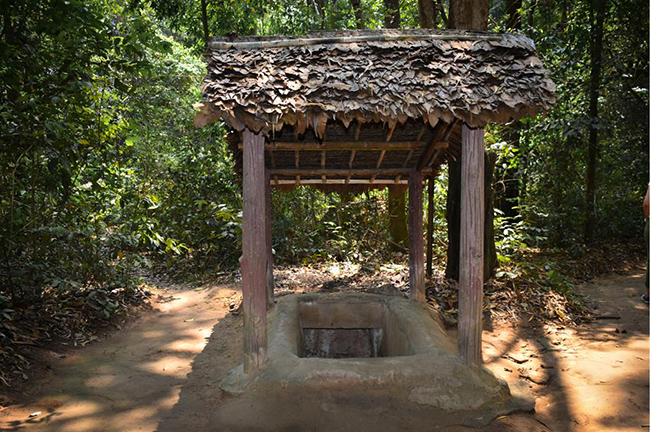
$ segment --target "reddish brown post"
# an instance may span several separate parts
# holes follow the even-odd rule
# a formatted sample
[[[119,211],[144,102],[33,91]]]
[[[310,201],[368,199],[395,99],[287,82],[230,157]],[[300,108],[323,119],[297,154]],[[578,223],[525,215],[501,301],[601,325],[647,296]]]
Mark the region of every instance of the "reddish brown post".
[[[426,277],[430,279],[432,275],[433,232],[434,199],[435,176],[431,175],[428,180],[428,197],[427,220],[427,238],[426,261]]]
[[[271,200],[270,173],[266,170],[265,187],[266,225],[265,223],[266,232],[266,276],[267,298],[267,306],[270,307],[274,304],[274,285],[273,262],[272,239],[272,198]]]
[[[462,133],[461,179],[462,188],[461,193],[460,252],[458,342],[459,354],[462,361],[468,365],[478,367],[482,361],[481,339],[482,333],[483,272],[484,213],[484,129],[471,129],[463,124]]]
[[[244,326],[244,373],[253,375],[267,361],[266,294],[267,240],[265,220],[267,216],[266,207],[265,185],[266,181],[264,153],[264,136],[245,129],[243,133],[243,216],[242,239],[243,248],[242,265],[242,279]]]
[[[409,229],[409,272],[410,298],[419,302],[426,302],[424,272],[423,239],[422,200],[422,172],[412,169],[409,175],[408,185],[409,191],[409,215],[408,219]]]

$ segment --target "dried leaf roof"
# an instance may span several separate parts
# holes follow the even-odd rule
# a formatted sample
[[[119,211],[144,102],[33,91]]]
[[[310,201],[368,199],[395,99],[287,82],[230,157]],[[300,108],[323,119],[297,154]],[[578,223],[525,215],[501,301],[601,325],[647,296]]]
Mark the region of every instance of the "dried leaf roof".
[[[213,41],[208,51],[208,74],[202,87],[204,102],[195,123],[200,126],[221,118],[235,130],[240,131],[247,127],[256,132],[280,131],[284,125],[291,125],[294,132],[301,135],[308,128],[313,129],[320,138],[324,137],[328,120],[338,120],[347,127],[354,119],[360,123],[383,122],[391,125],[409,120],[423,120],[433,126],[440,120],[449,123],[458,118],[472,127],[483,127],[489,121],[504,122],[548,110],[556,101],[555,86],[536,54],[533,41],[521,35],[449,31],[409,30],[384,30],[329,33],[314,33],[301,38],[279,37],[220,38]]]

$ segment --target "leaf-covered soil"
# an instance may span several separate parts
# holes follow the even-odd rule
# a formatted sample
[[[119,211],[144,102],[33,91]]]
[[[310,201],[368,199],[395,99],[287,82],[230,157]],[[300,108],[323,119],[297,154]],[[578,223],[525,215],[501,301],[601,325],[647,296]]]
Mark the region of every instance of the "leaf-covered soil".
[[[148,431],[209,430],[210,421],[224,397],[217,384],[241,359],[242,335],[242,316],[233,312],[240,297],[239,283],[210,284],[197,289],[174,286],[162,286],[154,291],[153,310],[105,340],[74,350],[61,350],[51,346],[48,359],[50,367],[25,388],[16,404],[0,410],[0,429],[46,431],[82,431],[137,430]],[[484,431],[570,431],[582,432],[637,430],[648,423],[648,307],[638,299],[643,291],[643,272],[637,269],[628,274],[611,276],[575,287],[585,297],[588,308],[603,318],[575,325],[536,325],[526,320],[516,321],[486,320],[484,336],[484,361],[488,367],[508,381],[525,380],[537,398],[535,414],[515,414],[494,420]],[[299,275],[313,279],[313,289],[343,290],[354,281],[323,286],[337,269],[331,268],[317,272],[299,268],[278,270],[279,295],[293,284],[305,286]],[[350,411],[336,413],[336,425],[358,425],[357,414],[351,406]],[[400,417],[400,413],[384,410],[386,417],[381,419],[386,431],[408,420]],[[296,412],[287,406],[286,411],[276,413],[276,421],[296,425]],[[329,430],[326,424],[312,424],[307,421],[294,430]],[[387,282],[399,285],[400,272],[396,271]],[[446,428],[447,432],[471,430],[462,428]],[[449,337],[456,337],[452,328]]]

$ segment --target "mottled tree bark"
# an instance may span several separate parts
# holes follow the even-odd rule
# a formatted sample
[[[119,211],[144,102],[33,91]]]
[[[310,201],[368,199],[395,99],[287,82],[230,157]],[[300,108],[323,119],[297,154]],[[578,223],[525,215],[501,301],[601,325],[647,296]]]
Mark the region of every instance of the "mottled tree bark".
[[[483,31],[487,30],[489,6],[489,0],[450,0],[449,17],[449,28],[467,30],[479,30]]]
[[[420,27],[423,28],[435,28],[435,9],[434,0],[418,0],[419,19]]]

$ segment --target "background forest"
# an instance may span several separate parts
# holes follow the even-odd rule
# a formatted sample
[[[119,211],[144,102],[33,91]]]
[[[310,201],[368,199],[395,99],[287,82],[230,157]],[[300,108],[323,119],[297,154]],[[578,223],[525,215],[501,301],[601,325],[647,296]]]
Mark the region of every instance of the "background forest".
[[[66,336],[98,319],[106,319],[144,297],[137,275],[152,269],[180,276],[232,271],[240,255],[241,191],[224,140],[225,128],[217,123],[199,130],[193,128],[194,104],[201,101],[200,86],[205,73],[204,48],[209,37],[227,34],[298,34],[321,29],[447,27],[449,4],[444,0],[275,0],[61,0],[23,1],[3,0],[0,31],[0,358],[13,358],[16,346]],[[496,159],[494,183],[496,253],[501,266],[496,278],[517,278],[531,253],[588,259],[595,247],[618,245],[620,255],[641,251],[643,224],[641,205],[648,180],[648,3],[640,0],[492,0],[488,25],[491,31],[516,31],[531,36],[558,89],[559,101],[549,115],[487,129],[486,144]],[[399,241],[389,241],[388,191],[374,191],[355,196],[342,196],[299,187],[289,192],[273,191],[275,262],[289,264],[329,261],[371,262],[401,259]],[[447,244],[446,212],[447,172],[442,172],[435,183],[434,264],[444,270]],[[541,266],[545,283],[560,286],[564,280],[549,257]],[[422,7],[431,12],[423,23]],[[36,325],[35,315],[48,322]],[[0,376],[6,385],[12,377]]]

